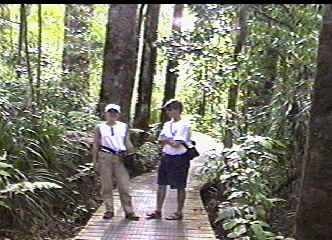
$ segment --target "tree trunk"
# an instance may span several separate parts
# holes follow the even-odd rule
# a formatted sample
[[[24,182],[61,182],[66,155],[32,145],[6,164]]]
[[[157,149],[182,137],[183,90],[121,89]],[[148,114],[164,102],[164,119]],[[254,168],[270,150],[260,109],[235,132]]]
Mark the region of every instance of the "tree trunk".
[[[23,3],[22,5],[22,12],[23,17],[22,19],[24,23],[23,26],[24,26],[23,31],[23,36],[25,48],[25,55],[26,59],[28,76],[30,89],[31,93],[30,98],[31,96],[31,101],[34,102],[35,100],[35,91],[33,78],[31,65],[30,61],[30,57],[28,39],[28,27],[27,20],[26,7]]]
[[[268,46],[265,49],[265,55],[263,59],[263,66],[262,71],[264,78],[253,86],[249,88],[247,96],[245,97],[246,103],[243,107],[243,116],[246,114],[248,109],[254,108],[256,112],[262,113],[262,112],[266,113],[259,119],[258,127],[257,124],[253,129],[256,135],[263,135],[268,133],[266,132],[270,129],[271,123],[271,111],[270,105],[272,100],[273,94],[273,87],[277,78],[277,70],[279,55],[277,50]]]
[[[12,68],[12,64],[8,62],[8,53],[10,52],[14,52],[16,47],[16,45],[14,49],[13,46],[14,44],[11,42],[12,38],[11,39],[13,29],[10,23],[10,10],[8,4],[0,4],[0,16],[1,20],[0,27],[0,44],[1,42],[0,49],[0,54],[1,62],[3,62],[8,67]],[[0,70],[0,74],[4,73],[1,68]]]
[[[270,104],[272,100],[272,91],[275,81],[277,77],[277,73],[278,53],[275,48],[267,47],[266,52],[265,73],[266,78],[264,82],[264,87],[263,85],[261,89],[262,103],[263,106],[266,106]]]
[[[122,109],[122,120],[130,123],[130,113],[132,96],[134,84],[137,60],[137,53],[136,49],[137,43],[137,22],[136,20],[137,4],[112,4],[109,9],[109,19],[107,27],[106,40],[104,52],[104,60],[100,98],[98,109],[99,113],[102,113],[105,105],[112,103],[120,105]]]
[[[6,20],[0,24],[0,40],[3,46],[1,47],[8,47],[7,45],[9,42],[9,33],[11,30],[11,26],[8,21],[10,20],[10,10],[8,6],[8,4],[0,4],[0,16],[2,20]]]
[[[65,29],[64,38],[63,61],[62,65],[63,65],[64,78],[63,85],[73,90],[75,90],[87,95],[89,94],[89,69],[91,45],[90,32],[88,22],[92,14],[93,8],[93,4],[66,4],[65,13]]]
[[[205,116],[206,100],[206,91],[203,87],[202,92],[202,99],[199,104],[198,114],[202,116],[203,117]]]
[[[136,51],[138,52],[139,51],[140,41],[139,41],[142,28],[142,26],[144,22],[144,12],[147,4],[141,4],[139,7],[138,19],[137,26],[137,47]]]
[[[248,34],[248,27],[247,23],[248,11],[249,5],[245,4],[240,8],[238,15],[239,13],[239,21],[240,33],[238,37],[234,51],[234,61],[237,61],[237,58],[242,49]],[[240,80],[236,79],[234,84],[229,88],[228,97],[228,104],[227,109],[233,112],[236,112],[236,110],[239,88],[239,81]],[[235,118],[235,114],[232,114],[230,119],[227,120],[227,128],[225,132],[224,142],[224,146],[228,148],[232,146],[233,142],[233,138],[231,129],[230,129],[232,125],[234,125]]]
[[[25,14],[25,4],[20,4],[20,22],[19,31],[18,48],[18,52],[17,59],[16,64],[17,62],[17,68],[20,68],[16,70],[18,80],[21,76],[21,69],[19,69],[23,66],[21,66],[22,60],[22,54],[24,38],[25,20],[24,22]]]
[[[136,128],[149,129],[151,106],[152,88],[154,75],[156,69],[157,49],[154,44],[157,39],[157,31],[159,19],[160,4],[149,4],[147,10],[147,16],[145,22],[143,54],[141,64],[141,69],[139,78],[138,93],[138,100],[136,106],[136,110],[135,114],[134,125]]]
[[[332,70],[331,66],[332,58],[332,4],[327,4],[325,13],[323,19],[323,25],[319,41],[318,57],[317,72],[313,92],[310,122],[309,146],[303,169],[301,194],[297,211],[296,222],[296,239],[303,240],[311,240],[315,239],[324,240],[330,240],[332,237],[332,180],[332,163],[331,159],[332,153],[332,130],[331,126],[332,122]]]
[[[166,73],[166,80],[164,92],[163,104],[164,104],[169,100],[175,97],[176,88],[177,80],[177,73],[176,69],[178,65],[178,61],[175,59],[173,59],[168,61]],[[174,11],[172,26],[172,31],[179,32],[181,32],[181,21],[183,13],[184,5],[185,4],[175,4]],[[161,121],[164,122],[166,121],[166,115],[162,111],[161,117]]]
[[[41,63],[42,45],[42,5],[40,4],[38,4],[38,22],[39,28],[38,45],[38,57],[37,74],[37,79],[36,90],[37,102],[39,105],[40,101],[40,93],[41,75]]]

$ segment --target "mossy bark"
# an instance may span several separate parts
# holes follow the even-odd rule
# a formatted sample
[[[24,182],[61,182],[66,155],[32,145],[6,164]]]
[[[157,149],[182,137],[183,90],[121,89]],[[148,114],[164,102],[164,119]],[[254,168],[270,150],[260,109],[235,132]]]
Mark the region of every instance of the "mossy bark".
[[[63,86],[69,87],[70,89],[79,91],[85,95],[89,95],[89,69],[91,45],[90,32],[88,22],[92,14],[93,8],[93,4],[66,4],[65,11],[65,26],[64,41],[63,60],[62,64],[64,75],[63,82]]]
[[[318,56],[317,72],[314,87],[312,100],[311,115],[309,127],[310,130],[307,157],[304,163],[303,170],[301,194],[297,211],[296,222],[296,239],[303,240],[311,240],[315,239],[324,240],[330,240],[332,236],[332,163],[331,159],[332,153],[332,93],[332,70],[331,66],[332,58],[332,5],[327,3],[325,14],[323,18],[323,26],[320,34]]]
[[[101,89],[100,94],[100,99],[98,107],[98,110],[101,114],[106,104],[112,103],[120,105],[122,109],[122,120],[126,122],[130,122],[130,113],[132,97],[135,79],[137,59],[137,15],[137,4],[112,4],[109,9],[109,18],[107,26],[106,41],[104,51],[104,60]]]
[[[138,96],[138,100],[136,106],[135,116],[134,121],[134,127],[142,129],[149,129],[151,107],[151,103],[153,80],[156,68],[157,50],[155,43],[157,39],[157,31],[159,19],[160,4],[148,4],[144,30],[144,41],[140,75],[139,74]]]

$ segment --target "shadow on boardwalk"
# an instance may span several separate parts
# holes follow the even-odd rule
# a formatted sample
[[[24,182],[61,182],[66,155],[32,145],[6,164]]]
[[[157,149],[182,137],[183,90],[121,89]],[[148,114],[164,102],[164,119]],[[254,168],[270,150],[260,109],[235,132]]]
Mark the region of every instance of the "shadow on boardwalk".
[[[200,197],[200,184],[195,173],[197,168],[205,161],[204,153],[203,155],[191,161],[191,165],[188,182],[186,203],[183,212],[185,218],[181,221],[168,221],[164,219],[158,220],[149,220],[145,219],[146,213],[154,210],[156,203],[156,192],[157,188],[156,179],[157,173],[154,171],[131,179],[131,188],[133,204],[136,213],[141,217],[140,221],[129,221],[124,218],[123,210],[121,209],[119,197],[117,191],[114,192],[115,216],[112,220],[104,220],[102,217],[105,210],[103,205],[99,208],[82,231],[73,239],[78,240],[102,240],[117,239],[128,240],[132,239],[177,240],[209,240],[216,239],[212,228]],[[198,133],[194,133],[193,138],[197,143],[198,150],[203,153],[210,149],[215,147],[217,143],[211,138],[205,135]],[[176,190],[168,189],[168,192],[163,210],[163,216],[166,216],[176,211]]]

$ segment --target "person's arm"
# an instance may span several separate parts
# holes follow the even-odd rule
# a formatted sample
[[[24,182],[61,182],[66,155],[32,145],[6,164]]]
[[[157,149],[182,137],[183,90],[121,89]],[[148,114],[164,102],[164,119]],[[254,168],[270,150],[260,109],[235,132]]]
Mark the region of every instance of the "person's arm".
[[[167,144],[171,145],[171,146],[176,148],[179,147],[180,147],[181,143],[181,141],[177,141],[169,139],[166,137],[161,136],[158,140],[158,143],[162,145],[163,146]]]
[[[181,145],[185,145],[182,143],[184,143],[189,140],[190,140],[191,130],[190,126],[186,125],[180,129],[174,137],[174,140],[173,140],[171,145],[176,148],[180,147]]]
[[[166,124],[168,123],[164,123],[162,130],[160,133],[158,141],[159,144],[163,146],[167,144],[171,144],[171,142],[166,136]]]
[[[128,153],[133,153],[135,152],[135,148],[133,144],[130,139],[129,128],[127,124],[127,127],[125,139],[125,145],[127,149]]]
[[[168,143],[166,144],[168,144],[175,148],[178,148],[182,145],[180,141],[172,140],[168,140]]]
[[[127,150],[129,153],[133,153],[135,152],[135,148],[130,139],[129,133],[126,137],[125,141],[126,141],[125,143]]]
[[[160,139],[159,138],[158,143],[163,146],[167,144],[171,144],[171,140],[167,139]]]
[[[98,160],[98,154],[99,148],[101,144],[101,136],[99,128],[97,127],[95,131],[94,142],[93,141],[92,154],[92,160],[94,165],[96,165],[96,164]]]
[[[182,139],[183,137],[181,135],[186,134],[187,129],[182,129],[178,132],[180,133],[180,136],[177,136],[178,134],[175,136],[174,140],[168,139],[166,136],[166,129],[169,127],[165,125],[164,126],[161,133],[160,132],[160,137],[158,141],[158,143],[162,145],[163,146],[167,144],[171,145],[172,147],[177,148],[181,147],[183,141]]]

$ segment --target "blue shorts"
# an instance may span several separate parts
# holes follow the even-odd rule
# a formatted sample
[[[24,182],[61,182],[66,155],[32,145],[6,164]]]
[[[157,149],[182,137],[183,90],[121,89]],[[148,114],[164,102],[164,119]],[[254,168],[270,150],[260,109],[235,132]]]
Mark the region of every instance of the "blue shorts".
[[[163,154],[159,165],[158,174],[158,179],[157,181],[158,185],[169,185],[173,189],[184,189],[186,188],[189,166],[190,168],[190,160],[189,160],[181,155],[171,155]]]

